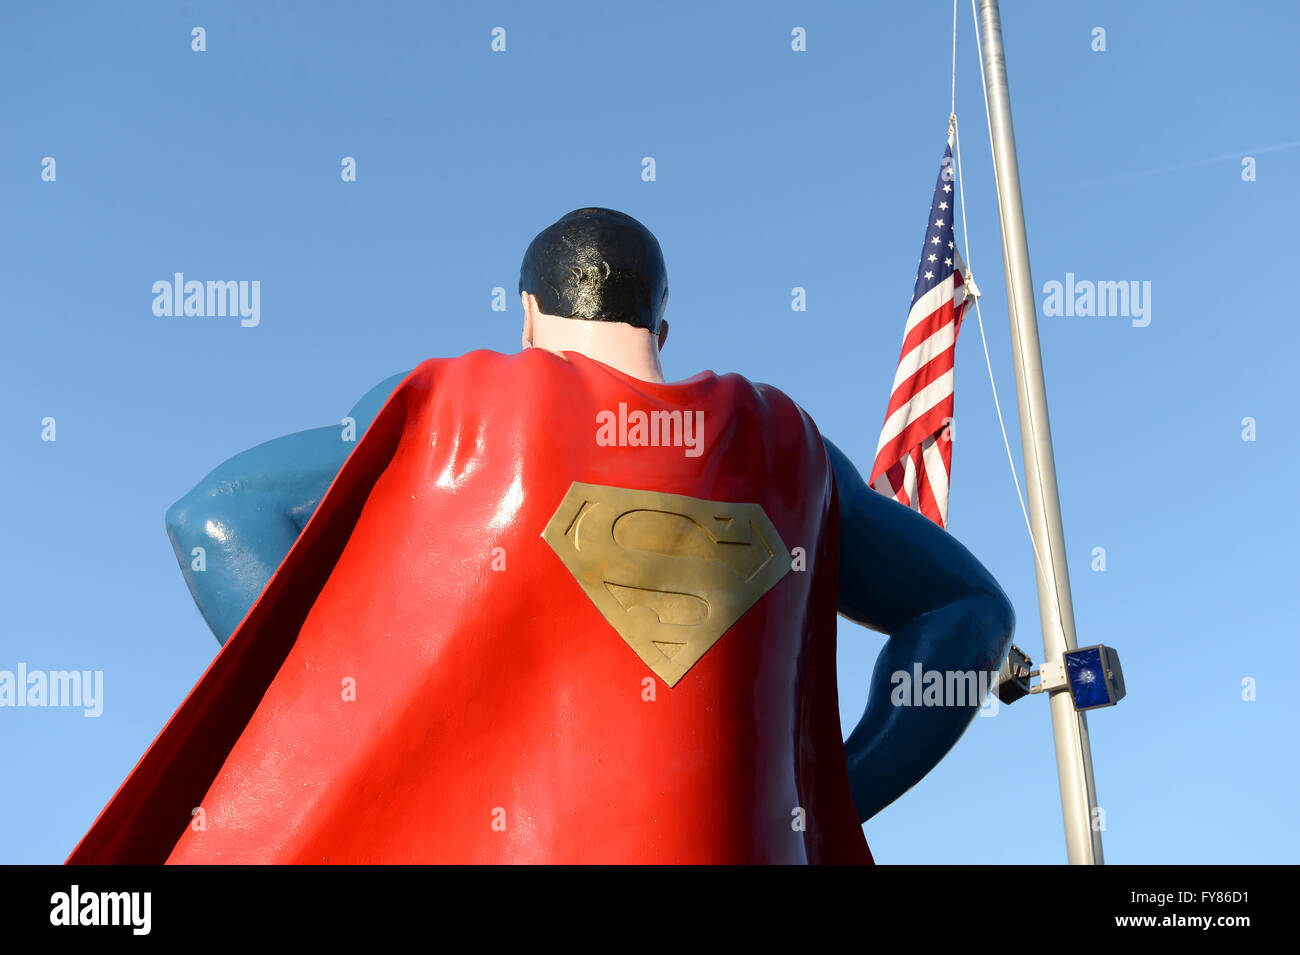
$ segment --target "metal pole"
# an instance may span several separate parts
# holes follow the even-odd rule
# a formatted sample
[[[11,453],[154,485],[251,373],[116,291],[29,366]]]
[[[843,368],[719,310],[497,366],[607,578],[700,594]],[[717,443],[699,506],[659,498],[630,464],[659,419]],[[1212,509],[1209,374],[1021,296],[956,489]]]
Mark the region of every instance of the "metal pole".
[[[1037,584],[1046,663],[1061,663],[1064,652],[1077,647],[1037,325],[1035,289],[1032,281],[997,0],[979,0],[979,21],[1001,225],[1004,263],[1026,476],[1027,504],[1038,566]],[[1050,705],[1069,864],[1103,864],[1100,830],[1093,822],[1096,795],[1085,715],[1075,711],[1067,688],[1050,692]]]

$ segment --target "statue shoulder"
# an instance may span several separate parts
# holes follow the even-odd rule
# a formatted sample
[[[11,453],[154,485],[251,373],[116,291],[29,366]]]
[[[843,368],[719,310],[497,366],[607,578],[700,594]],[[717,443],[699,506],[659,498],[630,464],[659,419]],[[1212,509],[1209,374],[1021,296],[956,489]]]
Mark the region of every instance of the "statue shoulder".
[[[411,371],[404,371],[385,379],[365,393],[352,408],[348,415],[356,421],[358,432],[364,432],[368,427],[393,392],[409,375]]]

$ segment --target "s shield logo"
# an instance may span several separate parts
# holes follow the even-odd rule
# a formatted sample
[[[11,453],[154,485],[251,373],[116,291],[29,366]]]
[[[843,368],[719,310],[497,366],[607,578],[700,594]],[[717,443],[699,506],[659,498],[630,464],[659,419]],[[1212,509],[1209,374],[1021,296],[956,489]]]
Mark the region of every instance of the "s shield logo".
[[[717,502],[685,496],[573,482],[542,535],[611,626],[651,670],[673,687],[728,629],[791,569],[789,554],[774,525],[759,504]]]

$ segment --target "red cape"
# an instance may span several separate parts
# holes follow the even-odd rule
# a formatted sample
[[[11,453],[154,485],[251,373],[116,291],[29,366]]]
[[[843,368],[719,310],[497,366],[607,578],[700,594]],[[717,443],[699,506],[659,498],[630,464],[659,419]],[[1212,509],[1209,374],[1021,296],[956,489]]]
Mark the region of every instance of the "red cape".
[[[577,354],[536,351],[428,360],[403,381],[358,444],[318,509],[248,615],[67,861],[71,863],[732,862],[871,862],[850,795],[837,707],[835,666],[837,504],[830,465],[813,421],[782,393],[734,375],[708,373],[674,384],[645,383]],[[626,533],[585,538],[679,581],[656,591],[613,583],[585,588],[572,568],[584,497],[657,492],[630,513],[663,520],[689,516],[668,560],[637,552]],[[714,614],[706,578],[728,579],[715,553],[780,535],[766,588],[683,674],[668,661],[684,645],[664,639],[636,647],[614,624]],[[694,414],[703,431],[697,449],[679,446],[637,446],[636,411]]]

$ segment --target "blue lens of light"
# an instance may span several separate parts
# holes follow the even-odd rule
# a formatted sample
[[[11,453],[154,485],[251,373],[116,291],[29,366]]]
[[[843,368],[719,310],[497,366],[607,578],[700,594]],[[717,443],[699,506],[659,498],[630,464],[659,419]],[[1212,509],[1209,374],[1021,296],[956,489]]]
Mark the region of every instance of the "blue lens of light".
[[[1077,651],[1066,652],[1065,659],[1068,679],[1076,709],[1082,710],[1111,703],[1109,688],[1106,681],[1101,649],[1096,647]]]

